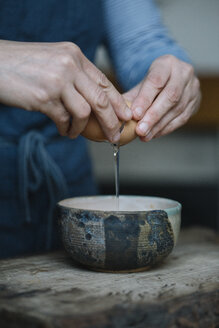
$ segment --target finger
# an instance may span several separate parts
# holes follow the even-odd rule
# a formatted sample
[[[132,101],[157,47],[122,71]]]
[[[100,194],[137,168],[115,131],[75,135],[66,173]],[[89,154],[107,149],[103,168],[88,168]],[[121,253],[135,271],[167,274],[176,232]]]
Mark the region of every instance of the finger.
[[[71,124],[68,131],[68,136],[71,138],[76,138],[85,128],[88,122],[89,116],[90,116],[91,108],[90,106],[84,98],[75,90],[71,84],[69,84],[63,91],[62,96],[62,100],[64,104],[71,116],[72,117]]]
[[[113,85],[101,71],[93,64],[90,61],[86,60],[82,65],[86,74],[98,85],[102,88],[103,88],[109,99],[113,108],[117,115],[120,119],[126,121],[131,120],[132,116],[132,112],[127,105],[123,97]]]
[[[147,142],[149,141],[162,130],[166,126],[186,109],[189,103],[196,95],[197,94],[193,94],[192,89],[193,80],[187,83],[185,87],[182,95],[180,101],[167,112],[154,126],[146,136],[141,138],[142,141],[146,141]]]
[[[141,83],[139,83],[139,84],[135,86],[135,87],[128,91],[124,93],[123,92],[123,97],[131,103],[133,103],[133,101],[137,96],[141,87]]]
[[[195,112],[196,108],[196,99],[193,99],[188,105],[186,109],[183,113],[178,116],[162,129],[156,136],[157,137],[163,136],[168,134],[187,123],[187,122],[194,112]]]
[[[164,65],[163,61],[156,61],[156,63],[152,64],[151,68],[143,83],[141,85],[139,92],[132,105],[133,115],[134,119],[138,120],[142,119],[148,109],[152,104],[154,100],[166,84],[169,78],[171,73],[171,69],[170,65]]]
[[[179,67],[176,67],[172,72],[170,78],[168,82],[164,88],[157,97],[151,106],[147,111],[143,118],[138,124],[136,129],[136,133],[140,136],[145,136],[149,134],[153,128],[168,112],[173,110],[173,108],[177,106],[180,101],[183,94],[186,86],[189,81],[188,79],[181,79],[181,71]]]
[[[53,102],[44,106],[44,108],[40,111],[43,113],[53,120],[56,125],[59,132],[61,136],[67,136],[68,131],[70,123],[70,114],[69,114],[61,103],[62,102],[56,101],[58,102]]]
[[[141,140],[145,142],[147,142],[151,140],[152,139],[172,121],[182,113],[187,106],[187,104],[184,98],[186,98],[187,97],[183,97],[178,105],[174,107],[159,121],[145,137],[141,137]]]
[[[156,138],[162,135],[163,130],[177,117],[181,115],[185,111],[189,111],[189,108],[191,108],[191,112],[188,112],[189,117],[195,114],[198,110],[200,103],[201,99],[200,84],[198,79],[194,76],[191,81],[187,84],[182,99],[177,107],[176,107],[174,111],[177,115],[174,117],[168,117],[163,119],[162,122],[159,122],[152,133],[151,137],[147,135],[145,140],[143,141],[148,141],[152,139],[154,137]],[[182,123],[182,125],[186,123],[187,119],[186,117],[185,119],[185,123]]]
[[[130,108],[127,105],[124,98],[123,97],[114,87],[112,84],[107,88],[105,90],[110,100],[112,106],[116,114],[120,120],[124,121],[128,121],[132,119],[132,112]]]
[[[104,90],[85,74],[82,72],[80,72],[74,82],[75,87],[77,90],[85,99],[90,105],[102,128],[104,133],[109,141],[113,143],[119,142],[120,136],[119,130],[120,128],[120,124],[117,116]]]

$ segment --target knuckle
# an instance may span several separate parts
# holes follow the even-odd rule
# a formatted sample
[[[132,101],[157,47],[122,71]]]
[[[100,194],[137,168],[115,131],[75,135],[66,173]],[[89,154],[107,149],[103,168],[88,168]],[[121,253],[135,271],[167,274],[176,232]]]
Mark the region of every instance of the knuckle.
[[[150,128],[152,125],[160,120],[160,116],[157,110],[154,110],[152,111],[147,114],[148,116],[148,124]]]
[[[108,133],[110,133],[110,135],[113,135],[114,129],[115,131],[115,126],[111,124],[108,124],[107,127]]]
[[[43,105],[47,104],[50,100],[50,97],[48,91],[44,89],[39,89],[41,90],[36,90],[33,95],[33,99],[35,99],[38,104]]]
[[[165,92],[167,96],[169,101],[173,104],[177,104],[180,99],[181,95],[179,88],[176,86],[170,86],[165,88]]]
[[[84,104],[80,106],[80,111],[77,112],[77,115],[78,119],[83,120],[87,119],[89,117],[91,110],[90,106],[85,104]]]
[[[71,51],[76,55],[81,55],[82,53],[80,47],[74,43],[71,43]]]
[[[186,63],[184,67],[184,70],[187,75],[190,76],[194,75],[194,69],[192,65]]]
[[[174,55],[170,54],[165,54],[167,55],[163,55],[162,58],[169,61],[171,63],[173,63],[177,61],[177,59]]]
[[[164,85],[163,79],[161,75],[155,72],[149,72],[148,76],[147,77],[148,81],[155,87],[159,89],[163,87]]]
[[[181,112],[182,114],[185,107],[182,103],[181,105],[176,107],[175,109],[175,113],[177,116],[181,114]]]
[[[53,72],[48,73],[47,76],[47,81],[48,85],[52,87],[54,91],[55,90],[60,89],[62,85],[63,82],[61,76],[58,72],[53,71]]]
[[[113,136],[115,132],[119,130],[119,124],[117,124],[114,122],[107,122],[107,129],[110,134],[111,135]]]
[[[109,82],[105,74],[101,72],[99,72],[98,77],[98,83],[101,87],[106,88],[110,86]]]
[[[75,53],[73,54],[80,54],[81,52],[81,50],[79,46],[72,42],[63,42],[62,45],[63,45],[62,48],[65,52],[66,54],[66,52],[71,54]]]
[[[94,95],[94,103],[96,107],[99,107],[103,109],[107,108],[109,104],[109,101],[107,96],[105,92],[99,87],[98,86]]]
[[[138,104],[141,106],[139,107],[143,106],[143,108],[147,108],[151,105],[152,101],[150,98],[150,97],[149,93],[147,97],[146,97],[142,94],[141,93],[138,97]]]
[[[74,65],[73,57],[72,57],[70,53],[65,53],[61,55],[59,59],[59,61],[62,67],[66,69],[66,68],[68,69]]]
[[[79,60],[81,51],[79,47],[73,44],[69,43],[71,45],[65,46],[59,54],[57,54],[56,60],[57,66],[62,72],[62,73],[70,70],[74,68],[75,70],[81,61]]]

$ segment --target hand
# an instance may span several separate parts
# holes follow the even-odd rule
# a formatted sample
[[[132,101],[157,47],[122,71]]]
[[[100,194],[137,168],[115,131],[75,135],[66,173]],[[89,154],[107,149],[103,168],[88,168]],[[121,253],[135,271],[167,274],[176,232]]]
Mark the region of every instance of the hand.
[[[186,123],[191,116],[193,114],[197,111],[200,103],[201,97],[199,80],[196,77],[192,66],[182,61],[171,55],[166,55],[160,57],[153,62],[145,79],[134,88],[125,94],[123,96],[132,102],[133,119],[139,121],[136,128],[136,132],[142,141],[149,141],[153,138],[168,134]]]
[[[95,114],[108,140],[115,143],[119,141],[120,136],[119,132],[120,124],[118,118],[125,121],[130,120],[133,114],[126,105],[124,100],[120,93],[114,88],[112,84],[83,54],[77,45],[68,42],[52,43],[28,43],[8,41],[0,41],[0,102],[10,106],[20,107],[30,111],[39,111],[46,115],[54,121],[61,135],[73,138],[77,137],[84,129],[88,121],[91,111]]]

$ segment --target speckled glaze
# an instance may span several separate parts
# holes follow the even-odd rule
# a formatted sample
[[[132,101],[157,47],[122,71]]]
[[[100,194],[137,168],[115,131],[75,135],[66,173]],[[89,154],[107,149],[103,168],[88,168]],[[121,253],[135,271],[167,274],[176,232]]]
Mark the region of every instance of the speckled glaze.
[[[95,270],[102,271],[116,272],[123,271],[127,272],[140,271],[149,268],[169,255],[176,243],[180,229],[181,215],[181,205],[174,201],[152,197],[144,197],[145,201],[152,203],[153,210],[134,211],[96,210],[74,207],[66,206],[63,202],[59,202],[58,206],[58,221],[64,245],[67,251],[74,260],[85,266]],[[163,200],[168,202],[168,209],[159,209],[159,203]],[[107,196],[97,196],[92,198],[98,200],[100,204]],[[87,200],[91,201],[91,197],[79,197],[78,200],[86,202]],[[134,199],[133,196],[122,196],[131,201]]]

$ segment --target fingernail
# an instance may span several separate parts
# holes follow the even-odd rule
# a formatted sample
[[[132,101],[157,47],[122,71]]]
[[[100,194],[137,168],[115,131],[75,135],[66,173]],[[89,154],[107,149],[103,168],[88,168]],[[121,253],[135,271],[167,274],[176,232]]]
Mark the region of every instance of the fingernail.
[[[153,136],[152,133],[148,133],[145,138],[148,142],[149,141],[151,140]]]
[[[146,136],[149,132],[149,127],[147,123],[145,122],[141,122],[138,126],[138,127],[142,133],[142,134]]]
[[[135,107],[135,114],[138,116],[136,117],[141,117],[143,113],[143,109],[141,107],[137,107],[136,109]]]
[[[113,136],[112,141],[112,143],[116,144],[117,143],[120,141],[120,132],[118,132],[114,135],[116,136]]]
[[[131,120],[132,116],[132,111],[127,107],[126,106],[125,115],[128,120]]]

